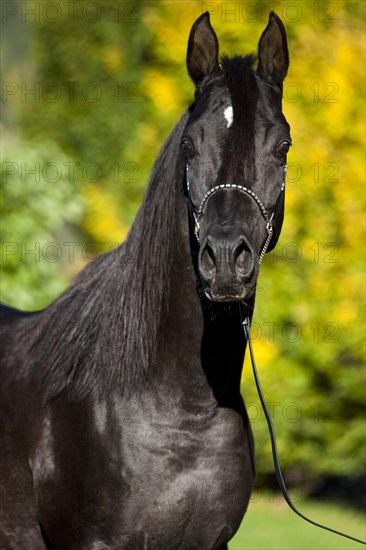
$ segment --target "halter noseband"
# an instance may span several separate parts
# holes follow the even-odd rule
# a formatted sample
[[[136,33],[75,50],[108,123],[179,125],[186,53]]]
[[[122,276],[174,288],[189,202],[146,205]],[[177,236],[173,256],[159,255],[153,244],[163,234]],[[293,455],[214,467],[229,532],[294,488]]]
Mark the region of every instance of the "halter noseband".
[[[218,191],[225,189],[236,189],[250,196],[257,204],[266,222],[267,237],[259,257],[259,263],[260,265],[267,251],[273,235],[273,220],[278,207],[285,187],[286,169],[286,163],[284,166],[284,173],[283,180],[278,198],[274,210],[269,218],[268,213],[262,202],[254,191],[251,190],[244,186],[233,184],[224,184],[218,185],[210,189],[204,196],[196,213],[196,208],[193,202],[190,191],[189,166],[188,159],[186,159],[186,181],[187,195],[195,225],[194,232],[199,244],[199,231],[200,227],[199,222],[203,215],[204,208],[206,203],[209,198]]]

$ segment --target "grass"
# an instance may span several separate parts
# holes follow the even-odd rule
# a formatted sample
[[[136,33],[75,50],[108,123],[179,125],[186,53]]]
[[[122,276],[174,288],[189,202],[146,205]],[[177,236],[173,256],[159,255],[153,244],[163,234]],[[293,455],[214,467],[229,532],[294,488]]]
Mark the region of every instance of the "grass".
[[[289,509],[280,495],[270,499],[262,498],[250,503],[246,516],[238,532],[229,544],[229,550],[359,550],[364,547],[360,544],[318,528],[306,522]],[[365,541],[366,535],[366,521],[362,513],[334,504],[309,501],[303,501],[294,503],[304,515],[317,522]]]

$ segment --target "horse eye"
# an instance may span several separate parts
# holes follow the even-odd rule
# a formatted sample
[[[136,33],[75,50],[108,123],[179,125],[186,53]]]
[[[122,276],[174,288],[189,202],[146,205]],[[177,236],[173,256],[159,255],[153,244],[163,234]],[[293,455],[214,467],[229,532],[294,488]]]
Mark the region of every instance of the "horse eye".
[[[195,153],[194,148],[192,144],[188,139],[184,138],[183,138],[181,142],[181,147],[183,151],[187,157],[191,158],[193,157]]]
[[[282,141],[278,146],[276,150],[277,153],[282,157],[286,156],[289,151],[291,145],[290,142],[286,141]]]

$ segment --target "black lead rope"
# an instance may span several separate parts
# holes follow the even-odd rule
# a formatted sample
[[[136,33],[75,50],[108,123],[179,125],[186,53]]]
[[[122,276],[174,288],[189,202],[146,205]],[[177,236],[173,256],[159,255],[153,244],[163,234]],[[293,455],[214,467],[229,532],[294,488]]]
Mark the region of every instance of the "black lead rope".
[[[243,310],[241,307],[242,319],[242,324],[245,336],[247,340],[249,347],[253,373],[258,393],[265,416],[270,434],[273,460],[275,471],[279,486],[284,498],[291,509],[299,516],[306,521],[315,526],[326,530],[361,544],[365,545],[366,542],[328,527],[325,526],[310,519],[297,510],[289,496],[283,477],[280,464],[274,428],[263,394],[256,366],[250,334],[250,321],[248,316],[244,316]]]

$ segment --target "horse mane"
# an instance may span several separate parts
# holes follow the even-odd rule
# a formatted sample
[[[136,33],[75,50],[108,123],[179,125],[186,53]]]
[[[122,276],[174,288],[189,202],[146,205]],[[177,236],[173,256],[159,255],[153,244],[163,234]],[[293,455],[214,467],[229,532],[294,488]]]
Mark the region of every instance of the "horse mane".
[[[155,163],[144,200],[125,242],[114,250],[96,258],[78,275],[73,283],[58,299],[37,315],[26,321],[28,326],[22,339],[27,371],[35,370],[44,398],[48,401],[66,390],[71,397],[80,398],[92,391],[104,391],[117,386],[121,392],[129,393],[146,380],[157,359],[160,326],[168,305],[170,272],[174,246],[175,227],[177,223],[177,198],[183,189],[184,164],[177,153],[182,132],[189,115],[188,110],[168,138]]]

